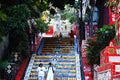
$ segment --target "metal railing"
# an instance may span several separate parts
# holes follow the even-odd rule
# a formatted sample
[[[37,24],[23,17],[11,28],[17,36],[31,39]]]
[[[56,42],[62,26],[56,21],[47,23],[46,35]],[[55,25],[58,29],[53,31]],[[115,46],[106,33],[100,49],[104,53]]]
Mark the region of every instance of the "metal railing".
[[[44,38],[41,38],[41,40],[39,44],[38,48],[36,52],[37,55],[40,55],[42,50],[43,44],[45,40]]]
[[[79,44],[79,41],[76,37],[74,40],[75,42],[76,47],[77,45],[76,49],[78,54],[79,54],[80,62],[80,67],[81,73],[80,71],[81,75],[81,80],[85,80],[85,78],[83,68],[82,58],[81,47]]]

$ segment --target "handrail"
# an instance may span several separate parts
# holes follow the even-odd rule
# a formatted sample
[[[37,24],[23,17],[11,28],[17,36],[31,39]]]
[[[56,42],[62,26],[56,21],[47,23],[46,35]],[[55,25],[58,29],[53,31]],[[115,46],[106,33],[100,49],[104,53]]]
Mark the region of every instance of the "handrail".
[[[41,38],[41,40],[39,44],[38,48],[36,52],[37,56],[38,55],[42,54],[40,53],[42,50],[42,49],[44,42],[44,38]]]
[[[28,80],[28,78],[30,74],[34,60],[34,59],[37,53],[37,55],[41,54],[38,52],[42,52],[40,50],[42,49],[44,41],[42,37],[39,43],[39,45],[37,49],[36,54],[32,54],[32,55],[29,61],[28,66],[26,69],[25,73],[24,74],[24,80]]]
[[[80,62],[81,76],[81,80],[85,80],[84,72],[83,67],[82,59],[81,46],[79,45],[79,41],[76,37],[75,42],[76,40],[77,52],[79,54]]]
[[[28,80],[29,76],[30,76],[30,72],[31,72],[34,61],[36,54],[32,54],[32,55],[28,64],[28,66],[25,72],[24,80]]]

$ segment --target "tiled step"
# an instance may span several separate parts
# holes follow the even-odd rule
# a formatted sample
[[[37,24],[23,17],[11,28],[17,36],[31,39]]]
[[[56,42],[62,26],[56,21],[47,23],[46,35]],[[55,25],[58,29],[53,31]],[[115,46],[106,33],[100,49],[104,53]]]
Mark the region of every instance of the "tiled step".
[[[51,54],[51,53],[55,54],[56,52],[66,54],[71,53],[74,49],[75,48],[71,45],[70,41],[70,38],[69,37],[59,38],[54,37],[50,38],[45,38],[44,37],[45,41],[42,48],[41,53],[42,54]]]
[[[54,57],[54,55],[48,55],[44,56],[36,56],[35,59],[49,59]],[[61,54],[56,56],[60,56],[61,55],[63,59],[75,59],[75,55],[74,57],[72,53],[70,56],[65,55],[67,56],[65,56]]]
[[[71,78],[73,77],[69,78],[66,77],[63,79],[60,77],[53,79],[56,80],[78,80],[75,78]],[[27,80],[38,80],[36,77],[34,78],[30,78]]]
[[[56,80],[76,80],[76,65],[75,61],[76,59],[74,55],[63,55],[59,58],[61,59],[58,59],[56,65],[55,64],[56,69],[55,73],[57,74],[55,76]],[[36,69],[41,61],[42,63],[43,61],[44,66],[47,67],[49,62],[52,62],[52,60],[54,57],[54,55],[44,55],[40,56],[36,56],[34,61],[32,69],[28,80],[37,80],[37,76]]]

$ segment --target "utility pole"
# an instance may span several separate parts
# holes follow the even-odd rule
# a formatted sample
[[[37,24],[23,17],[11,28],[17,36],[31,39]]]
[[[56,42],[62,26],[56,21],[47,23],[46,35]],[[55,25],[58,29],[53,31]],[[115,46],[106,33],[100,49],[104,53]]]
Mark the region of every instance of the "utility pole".
[[[91,38],[93,35],[93,21],[94,23],[93,18],[94,14],[93,16],[95,6],[96,0],[94,0],[93,4],[91,6],[90,17],[90,21],[89,26],[90,24],[90,29],[89,32]]]
[[[80,42],[81,40],[80,45],[82,42],[82,40],[85,40],[85,30],[83,20],[82,16],[83,16],[82,12],[83,12],[82,8],[83,10],[83,3],[82,5],[83,0],[80,0],[80,15],[81,13],[80,20]]]
[[[89,22],[90,27],[89,30],[90,28],[89,33],[90,35],[88,36],[92,37],[93,35],[93,7],[90,12],[90,24]]]
[[[79,7],[80,11],[80,16],[79,21],[79,25],[80,33],[79,31],[80,37],[79,41],[80,39],[79,44],[80,42],[80,53],[79,51],[80,55],[79,53],[80,57],[80,62],[81,66],[80,64],[81,74],[81,80],[85,80],[84,72],[82,60],[82,51],[81,50],[82,40],[86,39],[85,38],[85,29],[83,23],[82,15],[83,3],[82,5],[83,0],[79,0],[80,6],[79,5],[80,9]]]

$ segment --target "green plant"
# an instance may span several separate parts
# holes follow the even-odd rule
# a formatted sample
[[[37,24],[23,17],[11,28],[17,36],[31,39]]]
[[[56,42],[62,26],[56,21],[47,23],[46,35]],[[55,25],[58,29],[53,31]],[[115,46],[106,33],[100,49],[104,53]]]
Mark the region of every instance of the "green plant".
[[[66,20],[67,16],[66,17],[67,13],[63,12],[61,15],[61,19],[64,20]]]
[[[117,5],[115,1],[107,1],[104,5],[107,7],[116,7]]]
[[[100,51],[105,48],[105,47],[109,45],[109,43],[115,36],[115,26],[113,25],[114,26],[107,25],[103,25],[103,27],[98,29],[95,33],[96,35],[96,37],[95,38],[91,38],[87,40],[87,45],[88,43],[87,50],[87,61],[90,65],[97,64],[99,65],[100,61]]]
[[[21,52],[27,50],[28,44],[28,36],[25,31],[23,31],[19,29],[20,30],[14,29],[9,32],[10,33],[9,36],[9,46],[11,51],[16,52]]]
[[[48,25],[50,23],[46,23],[40,18],[39,17],[36,21],[37,25],[36,23],[36,31],[39,32],[40,31],[42,33],[46,32],[49,28]]]
[[[5,21],[7,17],[5,13],[2,11],[4,10],[0,10],[0,22],[4,21]],[[2,29],[3,25],[0,23],[0,43],[2,40],[3,35],[4,37],[4,32],[3,34]],[[1,9],[1,5],[2,6],[0,3],[0,9]]]
[[[5,61],[0,61],[0,69],[2,69],[7,68],[5,67],[9,64],[7,60]]]
[[[8,34],[9,32],[9,45],[11,53],[13,51],[18,52],[16,51],[21,52],[23,52],[21,51],[27,50],[28,45],[27,42],[28,42],[27,40],[28,38],[26,34],[27,33],[28,25],[27,20],[31,15],[30,11],[27,5],[25,4],[19,4],[21,5],[16,5],[5,8],[4,12],[7,14],[7,18],[6,21],[1,21],[2,25],[1,23],[2,27],[1,26],[0,31],[2,31],[2,33]]]
[[[69,20],[70,24],[71,23],[75,22],[74,16],[71,16]]]
[[[91,38],[87,40],[87,45],[88,43],[87,50],[87,61],[89,65],[98,64],[99,64],[99,46],[96,40],[96,38]]]
[[[49,14],[47,15],[51,18],[55,18],[55,16],[51,14]]]
[[[1,20],[5,21],[7,16],[6,15],[2,10],[0,10],[0,20]],[[1,9],[1,5],[2,6],[0,3],[0,9]]]

